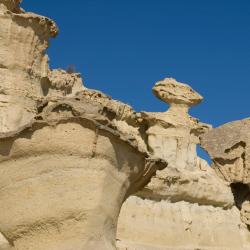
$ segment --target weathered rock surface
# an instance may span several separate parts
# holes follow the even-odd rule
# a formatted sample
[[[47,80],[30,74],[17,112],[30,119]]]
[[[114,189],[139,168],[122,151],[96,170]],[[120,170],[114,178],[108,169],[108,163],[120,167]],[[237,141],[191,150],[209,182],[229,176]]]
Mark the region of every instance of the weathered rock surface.
[[[129,195],[137,191],[146,184],[158,168],[163,168],[167,165],[163,161],[150,158],[147,152],[140,151],[136,141],[120,133],[104,113],[102,105],[82,100],[70,99],[62,101],[46,107],[27,128],[17,133],[2,134],[0,142],[0,201],[1,205],[0,224],[0,229],[11,243],[18,249],[30,249],[34,250],[51,249],[115,249],[116,223],[122,203]]]
[[[0,234],[0,250],[10,250],[11,248],[10,244],[9,243],[1,233]]]
[[[142,113],[142,118],[146,124],[148,129],[146,130],[148,147],[152,154],[167,161],[169,167],[162,171],[158,171],[149,184],[138,194],[142,197],[157,200],[165,199],[175,201],[185,201],[210,205],[230,207],[234,204],[232,192],[229,187],[218,178],[213,169],[211,169],[206,161],[198,157],[196,151],[196,146],[200,143],[199,136],[209,130],[212,126],[199,122],[198,119],[192,117],[187,113],[190,107],[197,104],[202,101],[202,97],[189,86],[178,82],[172,78],[167,78],[155,84],[153,88],[153,92],[156,96],[170,105],[170,107],[166,112],[160,113]]]
[[[201,145],[209,154],[214,163],[213,166],[218,175],[222,177],[226,181],[232,183],[236,183],[238,182],[246,184],[250,184],[250,163],[249,158],[250,126],[250,119],[244,119],[244,120],[232,122],[228,123],[210,131],[201,137]]]
[[[188,113],[189,108],[202,100],[202,97],[186,84],[180,83],[172,78],[166,78],[162,81],[156,83],[152,90],[154,94],[163,101],[169,104],[169,109],[165,112],[160,113],[158,112],[143,112],[142,117],[149,128],[146,132],[148,136],[148,145],[151,152],[155,155],[164,159],[167,159],[169,166],[176,167],[182,169],[194,169],[200,161],[197,157],[196,150],[196,145],[199,144],[199,135],[210,129],[210,125],[199,122],[199,120],[190,116]]]
[[[148,136],[147,140],[150,151],[156,156],[168,161],[169,166],[152,177],[150,183],[135,196],[128,199],[123,206],[118,225],[118,241],[120,249],[147,250],[173,249],[184,250],[204,249],[231,250],[248,249],[250,245],[250,235],[245,225],[240,222],[240,215],[235,205],[234,197],[229,184],[219,178],[214,170],[210,167],[206,161],[198,157],[196,153],[196,145],[200,143],[199,136],[212,128],[208,125],[201,123],[196,119],[188,115],[188,109],[202,100],[201,96],[185,84],[179,83],[170,77],[156,84],[153,90],[156,96],[170,104],[170,108],[164,113],[143,113],[142,117],[149,128],[145,131]],[[224,240],[229,237],[229,241]]]
[[[57,28],[54,22],[48,18],[25,12],[19,8],[20,1],[6,1],[0,0],[0,7],[0,85],[1,89],[0,142],[0,202],[1,206],[0,221],[0,230],[8,241],[16,249],[21,250],[68,249],[115,249],[116,224],[122,203],[129,195],[137,191],[148,183],[151,177],[157,170],[167,166],[165,161],[151,156],[147,151],[145,143],[140,137],[138,128],[129,125],[138,123],[135,112],[128,106],[112,99],[99,92],[85,89],[79,74],[69,73],[62,70],[49,70],[48,63],[48,58],[45,52],[48,46],[48,39],[56,35]],[[6,248],[6,240],[0,247]],[[133,133],[129,134],[129,128]],[[126,126],[127,132],[123,131]]]
[[[56,24],[48,18],[31,13],[27,13],[19,7],[21,0],[0,0],[0,233],[0,250],[109,250],[116,249],[116,241],[120,250],[195,250],[250,250],[250,206],[248,150],[250,125],[249,119],[228,124],[212,130],[210,126],[189,115],[189,108],[201,102],[203,97],[186,84],[178,82],[172,78],[166,78],[153,86],[153,93],[171,107],[165,112],[143,112],[137,113],[128,105],[115,100],[99,91],[84,88],[80,74],[59,69],[55,70],[49,69],[46,51],[50,38],[55,37],[58,31]],[[212,169],[206,161],[197,156],[196,147],[200,142],[201,136],[203,147],[210,153],[213,163]]]
[[[29,123],[31,119],[36,115],[37,103],[41,98],[42,94],[41,83],[47,76],[48,72],[48,57],[45,53],[48,46],[48,42],[50,38],[56,36],[58,30],[54,22],[47,18],[31,13],[26,13],[19,8],[19,1],[0,0],[0,7],[0,68],[0,132],[6,132],[13,131],[19,127]]]
[[[250,226],[250,163],[249,159],[250,153],[249,149],[250,137],[250,118],[242,120],[228,123],[210,131],[202,136],[202,146],[210,155],[213,161],[213,168],[222,179],[231,184],[235,195],[236,204],[241,211],[241,215],[242,221]]]
[[[250,235],[246,226],[241,222],[239,213],[236,207],[229,209],[223,209],[219,207],[200,205],[194,203],[182,202],[184,201],[174,203],[164,200],[158,202],[146,199],[142,199],[137,197],[130,197],[123,206],[121,212],[118,227],[117,243],[120,250],[194,250],[198,249],[205,250],[245,250],[249,249]]]

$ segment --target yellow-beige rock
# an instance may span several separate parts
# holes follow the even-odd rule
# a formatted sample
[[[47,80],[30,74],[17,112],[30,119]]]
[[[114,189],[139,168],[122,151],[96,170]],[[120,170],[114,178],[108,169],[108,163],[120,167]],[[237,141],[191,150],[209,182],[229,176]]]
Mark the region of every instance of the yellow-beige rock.
[[[189,108],[201,102],[203,98],[189,86],[186,84],[180,83],[171,78],[167,78],[155,84],[153,88],[153,93],[160,99],[169,104],[169,108],[166,112],[160,113],[149,113],[143,112],[142,116],[148,128],[146,132],[149,150],[156,156],[166,160],[168,163],[168,167],[162,171],[158,171],[146,188],[140,192],[141,196],[156,200],[167,199],[173,201],[179,201],[183,200],[189,202],[226,207],[231,207],[234,202],[232,193],[229,187],[224,184],[215,174],[206,161],[197,156],[196,147],[200,142],[199,136],[212,128],[210,125],[199,122],[199,120],[190,116],[188,113]]]
[[[122,203],[129,195],[137,191],[146,184],[158,168],[164,168],[166,165],[163,160],[157,160],[144,151],[139,150],[136,140],[121,133],[109,117],[106,108],[102,105],[87,99],[77,97],[61,100],[45,107],[24,130],[13,133],[2,133],[0,143],[0,202],[1,206],[0,221],[0,229],[8,240],[17,249],[31,249],[35,250],[50,249],[115,249],[116,223]]]
[[[151,156],[147,151],[143,141],[139,139],[137,129],[133,127],[134,135],[122,131],[125,123],[137,124],[135,113],[130,107],[93,90],[86,90],[83,86],[79,74],[69,73],[62,70],[51,71],[48,67],[48,58],[44,53],[48,45],[48,39],[56,35],[57,31],[55,23],[49,19],[30,13],[25,13],[19,6],[19,1],[1,1],[0,10],[0,25],[1,73],[0,84],[2,91],[0,141],[0,202],[1,206],[0,221],[0,230],[4,236],[0,244],[2,249],[9,248],[23,250],[104,249],[115,249],[116,228],[119,212],[123,202],[128,196],[147,184],[156,170],[167,166],[165,161]]]
[[[230,186],[220,179],[206,161],[198,157],[196,153],[196,145],[200,143],[199,136],[210,130],[211,126],[202,123],[188,114],[188,109],[201,101],[202,97],[189,86],[171,78],[167,78],[154,85],[153,93],[171,106],[165,113],[141,113],[147,128],[146,132],[149,149],[154,155],[168,161],[168,167],[154,175],[149,184],[135,196],[128,199],[122,208],[118,225],[118,242],[120,249],[139,250],[174,249],[178,250],[189,249],[221,249],[233,250],[248,249],[250,245],[250,235],[246,226],[240,220],[240,215],[235,205],[234,198]]]
[[[0,0],[0,233],[0,250],[152,250],[192,250],[196,249],[209,250],[250,250],[250,200],[248,166],[248,136],[250,129],[248,119],[215,129],[188,114],[189,108],[201,102],[203,98],[188,85],[167,77],[152,88],[155,95],[170,106],[166,112],[144,112],[136,113],[130,106],[115,100],[101,92],[84,87],[80,74],[60,69],[53,70],[49,68],[46,52],[50,38],[55,37],[58,32],[56,24],[48,18],[27,12],[20,8],[20,0]],[[206,161],[197,156],[196,147],[199,143],[202,135],[202,143],[212,157],[213,167],[211,168]]]
[[[210,132],[202,136],[202,146],[210,155],[213,161],[212,167],[215,170],[219,177],[231,185],[235,196],[236,204],[241,211],[241,220],[248,225],[250,225],[250,165],[249,159],[250,125],[250,118],[241,120],[228,123],[210,131]]]
[[[125,203],[122,208],[118,225],[118,245],[120,250],[194,250],[198,249],[205,250],[248,250],[250,245],[250,234],[245,224],[241,222],[239,212],[235,206],[229,209],[225,209],[218,207],[203,205],[181,201],[174,203],[166,200],[156,201],[148,199],[142,199],[133,195]]]
[[[58,30],[54,22],[48,18],[31,13],[25,13],[19,6],[20,0],[0,0],[0,76],[0,132],[7,132],[14,131],[18,128],[30,122],[36,113],[37,105],[42,95],[41,82],[47,77],[48,71],[48,57],[45,53],[48,46],[48,40],[52,37],[56,36]]]

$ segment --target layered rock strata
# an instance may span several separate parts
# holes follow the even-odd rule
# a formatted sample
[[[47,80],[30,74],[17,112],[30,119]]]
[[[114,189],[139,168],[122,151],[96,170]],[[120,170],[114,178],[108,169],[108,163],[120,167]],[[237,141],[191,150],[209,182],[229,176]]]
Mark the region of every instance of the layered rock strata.
[[[45,53],[48,46],[49,39],[56,36],[58,30],[54,22],[48,18],[31,13],[24,12],[19,6],[20,0],[0,0],[0,7],[0,69],[0,132],[7,132],[14,131],[19,127],[29,123],[31,119],[35,116],[37,109],[37,104],[43,95],[41,85],[48,75],[48,57]]]
[[[50,39],[58,33],[57,25],[48,18],[31,13],[27,13],[19,7],[21,0],[0,0],[0,233],[0,250],[81,250],[116,249],[116,244],[120,250],[192,250],[196,249],[209,250],[246,250],[250,248],[250,204],[248,154],[249,119],[228,124],[216,129],[189,115],[189,108],[200,103],[203,97],[186,84],[177,82],[174,78],[167,78],[157,83],[153,88],[153,93],[171,107],[165,112],[144,112],[136,113],[130,106],[115,100],[101,92],[84,87],[80,74],[59,69],[51,70],[48,65],[48,57],[45,53]],[[213,161],[212,169],[206,161],[197,156],[196,147],[199,143],[202,136],[202,145],[209,153]]]
[[[198,157],[196,153],[196,145],[200,143],[199,136],[211,130],[211,126],[202,123],[188,114],[188,109],[202,100],[201,96],[190,87],[171,78],[167,78],[155,85],[153,89],[154,94],[165,102],[169,103],[170,107],[165,113],[141,113],[147,128],[146,132],[149,150],[155,155],[168,161],[169,167],[157,172],[148,185],[135,196],[128,199],[122,208],[118,225],[118,243],[121,249],[151,250],[166,249],[177,250],[190,249],[218,249],[233,250],[247,249],[250,245],[249,233],[246,227],[240,220],[238,210],[234,205],[234,197],[229,185],[219,178],[214,170],[210,167],[206,161]],[[229,237],[231,241],[224,241],[225,237]]]
[[[48,58],[45,54],[49,38],[55,36],[57,32],[56,24],[48,18],[25,12],[19,7],[20,1],[12,1],[0,0],[0,40],[1,56],[0,67],[1,72],[0,83],[2,96],[0,138],[0,202],[1,206],[0,221],[0,230],[8,241],[3,240],[2,249],[7,247],[22,250],[67,249],[115,249],[116,228],[117,220],[122,203],[131,194],[137,191],[147,184],[157,169],[165,168],[167,164],[164,160],[158,159],[149,154],[137,128],[132,126],[138,123],[135,113],[129,106],[113,100],[102,93],[84,88],[79,74],[58,70],[51,71],[48,67]],[[133,133],[123,132],[124,128],[130,128]]]
[[[106,114],[105,107],[86,99],[77,97],[59,101],[45,107],[25,129],[12,133],[2,133],[0,143],[0,201],[1,205],[0,224],[0,229],[11,244],[17,249],[30,249],[34,250],[51,249],[115,249],[116,224],[122,203],[129,195],[137,191],[146,184],[157,169],[167,167],[164,161],[153,158],[145,151],[140,150],[134,138],[128,137],[120,132]]]
[[[148,199],[142,199],[132,195],[123,206],[121,212],[118,225],[117,245],[120,250],[212,250],[248,250],[250,245],[250,234],[245,224],[241,222],[240,216],[237,208],[233,207],[229,209],[225,209],[211,205],[201,205],[196,203],[181,201],[177,202],[173,202],[166,200],[156,201]]]

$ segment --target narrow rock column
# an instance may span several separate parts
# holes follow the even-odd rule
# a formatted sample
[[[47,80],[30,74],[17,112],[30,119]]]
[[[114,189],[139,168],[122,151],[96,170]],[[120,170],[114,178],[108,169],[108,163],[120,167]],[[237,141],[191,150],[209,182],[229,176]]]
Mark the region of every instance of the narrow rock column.
[[[199,135],[200,135],[210,128],[210,125],[198,122],[198,119],[192,117],[188,114],[189,108],[201,102],[203,98],[189,86],[185,84],[177,82],[174,78],[165,78],[164,80],[157,82],[153,88],[153,93],[160,99],[170,105],[168,110],[162,113],[158,112],[146,112],[142,113],[143,118],[145,119],[149,127],[147,131],[148,137],[148,145],[153,154],[167,160],[170,167],[193,169],[198,164],[199,160],[196,153],[196,145],[199,144]]]

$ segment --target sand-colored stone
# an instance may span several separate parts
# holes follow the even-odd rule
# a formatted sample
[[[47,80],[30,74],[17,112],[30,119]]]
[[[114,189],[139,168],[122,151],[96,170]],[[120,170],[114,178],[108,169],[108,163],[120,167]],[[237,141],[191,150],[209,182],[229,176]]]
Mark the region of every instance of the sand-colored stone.
[[[189,115],[188,110],[202,101],[202,96],[186,84],[178,82],[172,78],[166,78],[156,83],[152,90],[155,96],[169,105],[167,112],[136,112],[128,105],[115,100],[101,92],[84,87],[80,74],[75,72],[49,68],[46,52],[50,38],[57,36],[58,29],[54,21],[39,15],[25,12],[20,6],[20,0],[0,0],[0,233],[0,250],[164,250],[250,250],[250,201],[248,165],[249,119],[232,123],[213,130],[210,126]],[[210,153],[213,163],[212,169],[205,160],[197,156],[196,149],[201,137],[204,148]]]
[[[146,123],[148,129],[146,130],[148,147],[152,154],[167,161],[169,166],[162,171],[158,171],[146,188],[141,191],[140,195],[154,200],[169,199],[173,201],[180,201],[182,200],[210,205],[232,206],[233,202],[233,196],[230,188],[223,183],[209,166],[206,161],[197,156],[196,147],[200,142],[199,136],[209,130],[212,126],[202,123],[198,119],[191,117],[188,113],[189,108],[202,101],[202,97],[189,86],[178,82],[172,78],[165,78],[164,80],[157,82],[153,88],[153,93],[159,98],[170,105],[169,109],[165,112],[143,112],[141,115],[144,123]]]
[[[247,228],[240,220],[240,213],[236,207],[233,194],[229,184],[219,178],[214,170],[210,167],[206,161],[196,155],[196,145],[200,143],[199,136],[212,128],[208,125],[203,124],[188,114],[188,109],[201,101],[202,97],[186,84],[178,83],[175,79],[167,78],[153,86],[153,91],[155,95],[164,101],[169,103],[170,107],[165,113],[142,113],[142,117],[148,128],[146,132],[149,149],[153,154],[168,161],[169,166],[152,177],[150,183],[133,197],[129,198],[122,207],[118,225],[118,244],[121,250],[156,250],[165,249],[192,250],[196,249],[231,250],[249,249],[250,243],[250,236]]]
[[[226,181],[232,183],[239,183],[250,184],[250,163],[249,158],[250,126],[250,120],[249,118],[242,120],[228,123],[210,131],[201,137],[202,141],[202,147],[208,152],[210,156],[213,161],[213,165],[216,172]]]
[[[199,144],[199,135],[210,129],[210,125],[199,122],[199,120],[190,116],[188,113],[190,107],[199,103],[202,99],[202,97],[190,87],[186,84],[180,83],[172,78],[165,78],[163,81],[157,82],[153,88],[153,92],[156,96],[169,105],[169,109],[165,112],[142,112],[142,116],[149,128],[146,132],[148,137],[148,144],[149,148],[153,154],[164,159],[167,159],[170,167],[176,167],[178,168],[193,169],[199,162],[196,152],[196,145]]]
[[[162,161],[151,158],[148,153],[139,150],[137,144],[118,131],[109,119],[105,115],[101,115],[103,106],[89,102],[85,103],[81,100],[70,99],[66,101],[61,101],[45,108],[27,128],[15,134],[2,134],[0,156],[0,201],[1,205],[0,224],[0,229],[16,249],[24,250],[63,249],[115,249],[116,223],[122,203],[129,195],[137,191],[146,184],[158,168],[162,168],[167,165]]]
[[[147,199],[142,199],[138,197],[130,197],[124,205],[123,205],[118,226],[118,245],[120,250],[193,250],[197,249],[208,250],[245,250],[249,249],[250,235],[246,226],[241,222],[239,213],[237,208],[233,207],[229,209],[223,209],[220,207],[201,205],[182,201],[174,203],[166,200],[158,201],[154,201]]]
[[[48,72],[48,57],[45,53],[48,46],[48,42],[50,38],[56,36],[58,30],[54,22],[48,18],[31,13],[26,13],[19,8],[20,1],[0,0],[0,7],[0,81],[0,132],[7,132],[13,131],[22,126],[30,122],[36,113],[37,107],[37,103],[41,98],[42,94],[41,83],[47,76]]]
[[[237,205],[241,211],[241,220],[248,225],[250,225],[250,163],[249,159],[250,153],[249,147],[250,139],[250,119],[248,118],[243,120],[231,122],[214,129],[202,136],[202,146],[210,155],[213,161],[213,168],[221,178],[230,184],[232,184],[235,192],[235,199]]]
[[[0,250],[10,250],[11,248],[10,244],[9,243],[4,236],[0,233]]]

